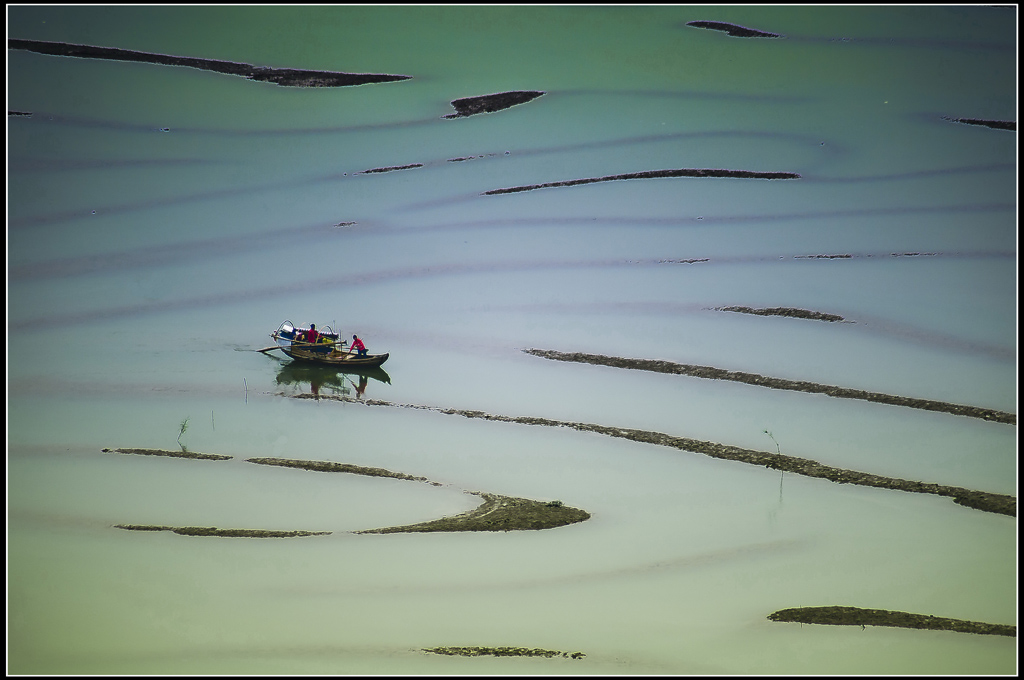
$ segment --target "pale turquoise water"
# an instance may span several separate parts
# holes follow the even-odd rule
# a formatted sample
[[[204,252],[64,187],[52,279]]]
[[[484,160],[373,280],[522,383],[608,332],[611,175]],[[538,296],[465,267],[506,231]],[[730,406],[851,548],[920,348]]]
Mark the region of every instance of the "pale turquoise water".
[[[868,472],[1016,495],[1016,427],[939,414],[719,382],[548,361],[519,352],[534,347],[693,363],[1016,412],[1016,133],[950,123],[940,117],[1016,119],[1015,8],[393,8],[13,8],[8,8],[9,37],[81,43],[284,67],[412,75],[406,82],[302,91],[190,69],[8,52],[8,108],[34,115],[8,118],[8,668],[12,673],[825,673],[1014,673],[1016,641],[951,633],[775,624],[764,618],[778,608],[832,604],[889,609],[998,623],[1016,623],[1016,521],[925,496],[843,486],[591,434],[470,420],[438,413],[282,398],[309,385],[279,385],[283,363],[254,352],[283,319],[359,332],[372,351],[389,351],[390,384],[369,381],[367,398],[633,427],[752,448],[782,452]],[[586,523],[541,533],[360,536],[348,532],[459,513],[476,503],[463,489],[562,501],[593,513]],[[659,179],[615,182],[485,197],[496,188],[683,166],[800,172],[800,181]],[[206,539],[119,531],[116,523],[331,530],[329,537],[283,540]],[[335,460],[427,476],[445,487],[263,467],[242,462],[253,455]],[[439,645],[521,646],[586,652],[585,660],[442,658],[418,650]],[[453,99],[514,89],[547,91],[533,102],[492,114],[445,121]],[[236,456],[224,463],[110,455],[102,447],[173,448],[183,419],[188,449]],[[722,305],[799,307],[844,315],[844,325],[715,312]],[[684,25],[700,18],[784,33],[786,40],[744,40]],[[367,175],[362,170],[414,163],[423,168]],[[804,259],[814,254],[853,254],[850,259]]]

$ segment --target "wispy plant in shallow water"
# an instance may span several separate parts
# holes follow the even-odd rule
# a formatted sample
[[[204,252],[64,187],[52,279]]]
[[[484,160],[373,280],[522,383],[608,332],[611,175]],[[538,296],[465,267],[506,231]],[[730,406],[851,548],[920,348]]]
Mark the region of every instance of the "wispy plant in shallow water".
[[[183,451],[185,450],[185,445],[181,444],[180,439],[183,434],[187,431],[188,425],[189,417],[186,417],[180,424],[180,430],[177,439],[179,446],[181,446]]]
[[[776,445],[777,452],[781,457],[781,450],[779,445],[773,434],[766,429],[762,431],[769,436]],[[785,470],[781,471],[780,484],[780,497],[779,501],[781,506],[782,500],[782,487],[784,479],[784,471]]]

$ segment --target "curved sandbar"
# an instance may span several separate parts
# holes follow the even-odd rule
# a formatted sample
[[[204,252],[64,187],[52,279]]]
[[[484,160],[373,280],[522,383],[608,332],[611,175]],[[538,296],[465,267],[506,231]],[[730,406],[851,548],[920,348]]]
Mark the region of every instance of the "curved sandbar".
[[[484,503],[474,509],[462,514],[410,525],[358,531],[353,533],[370,534],[426,532],[538,530],[557,527],[583,521],[590,517],[589,513],[579,509],[565,506],[559,501],[545,502],[480,492],[465,492],[484,498]],[[327,461],[316,461],[275,458],[253,458],[246,461],[258,464],[283,466],[322,472],[337,472],[427,482],[437,487],[442,484],[423,478],[381,469]]]
[[[176,451],[145,449],[119,449],[102,449],[102,452],[108,453],[110,452],[126,454],[146,455],[208,460],[230,460],[232,456],[213,454],[198,453],[187,451]]]
[[[497,189],[486,191],[481,195],[494,195],[515,193],[545,188],[563,187],[622,180],[639,179],[674,178],[678,177],[701,178],[782,179],[799,179],[801,174],[789,172],[763,172],[739,170],[693,168],[647,171],[562,181]]]
[[[437,647],[423,649],[422,651],[441,655],[473,657],[478,656],[515,656],[534,657],[538,656],[548,658],[559,656],[576,660],[583,658],[585,654],[581,652],[575,652],[571,653],[554,650],[547,650],[534,648],[510,647]]]
[[[450,119],[465,117],[482,113],[489,113],[499,111],[519,104],[526,103],[546,93],[542,91],[510,91],[501,93],[457,99],[450,102],[455,109],[455,113],[445,115],[441,118]]]
[[[412,525],[382,528],[353,532],[369,534],[421,532],[488,531],[536,530],[559,527],[589,519],[590,514],[582,510],[566,506],[560,501],[536,501],[530,499],[466,491],[485,500],[481,505],[468,512]],[[276,458],[246,458],[247,462],[264,465],[298,468],[318,472],[335,472],[422,482],[437,486],[442,484],[420,476],[414,476],[385,469],[328,461],[318,461]],[[245,529],[221,529],[214,527],[175,527],[163,525],[145,525],[117,524],[116,528],[137,531],[171,531],[181,535],[200,536],[270,538],[328,535],[331,531],[284,531]],[[222,460],[232,458],[228,456],[142,449],[118,449],[113,452]]]
[[[803,607],[780,610],[772,613],[767,618],[773,621],[833,625],[865,625],[951,631],[987,635],[1016,636],[1016,625],[993,624],[887,610],[837,606]]]
[[[943,120],[951,122],[988,127],[994,129],[998,129],[1016,131],[1016,121],[1006,121],[966,118],[955,118],[943,116]]]
[[[683,375],[700,378],[732,381],[771,388],[823,394],[833,397],[859,400],[940,412],[1014,425],[1017,419],[1015,414],[986,408],[915,398],[905,397],[803,381],[775,378],[761,375],[706,366],[683,364],[660,360],[636,359],[581,353],[568,353],[551,350],[523,349],[525,353],[553,360],[611,366],[615,367]]]
[[[773,33],[745,27],[724,22],[697,20],[688,22],[687,26],[702,28],[726,32],[730,36],[734,37],[757,38],[778,38],[783,37],[779,34]]]
[[[763,308],[753,308],[742,306],[715,307],[716,311],[725,311],[767,316],[774,315],[789,317],[819,320],[830,322],[843,321],[845,318],[839,315],[794,308],[783,307]]]
[[[137,62],[187,67],[244,77],[256,81],[271,82],[281,86],[302,87],[337,87],[407,80],[412,76],[383,74],[358,74],[339,72],[261,67],[243,63],[141,52],[132,50],[55,42],[13,39],[8,39],[8,49],[18,49],[49,55]]]
[[[135,525],[117,524],[115,528],[137,531],[171,531],[179,535],[196,536],[234,537],[257,538],[283,538],[326,535],[331,535],[331,531],[286,531],[243,529],[221,529],[214,527],[175,527],[160,525]]]
[[[471,418],[538,426],[563,427],[698,453],[715,458],[731,460],[811,477],[827,479],[833,482],[952,497],[957,504],[992,513],[1016,516],[1016,498],[1012,496],[979,491],[958,487],[888,477],[828,466],[813,460],[769,452],[748,449],[650,431],[534,417],[517,417],[489,414],[483,411],[454,409],[408,404],[400,404],[379,400],[360,400],[343,396],[320,396],[321,400],[332,400],[369,406],[382,406],[428,410]],[[295,395],[291,398],[313,398],[312,395]]]
[[[409,525],[357,531],[358,534],[378,534],[424,532],[493,531],[537,530],[554,528],[588,520],[591,514],[579,509],[565,506],[559,501],[544,502],[527,499],[480,492],[466,492],[484,498],[484,503],[472,510],[455,516]]]

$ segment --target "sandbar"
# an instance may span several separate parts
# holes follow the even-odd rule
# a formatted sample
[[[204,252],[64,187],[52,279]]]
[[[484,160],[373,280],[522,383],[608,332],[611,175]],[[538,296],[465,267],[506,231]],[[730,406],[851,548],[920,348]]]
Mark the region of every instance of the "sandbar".
[[[771,613],[767,618],[773,621],[833,625],[865,625],[949,631],[988,635],[1016,636],[1016,625],[994,624],[896,611],[840,606],[826,606],[824,607],[801,607],[781,610]]]

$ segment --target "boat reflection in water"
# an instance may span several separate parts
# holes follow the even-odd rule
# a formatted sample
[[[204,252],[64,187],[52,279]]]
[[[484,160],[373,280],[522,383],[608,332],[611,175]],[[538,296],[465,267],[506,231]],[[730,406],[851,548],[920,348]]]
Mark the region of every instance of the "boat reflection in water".
[[[325,394],[340,396],[353,396],[362,400],[370,380],[390,384],[390,377],[381,367],[346,367],[344,371],[334,367],[292,360],[281,367],[276,377],[276,384],[283,386],[288,386],[292,395],[305,393],[305,384],[316,399]]]

